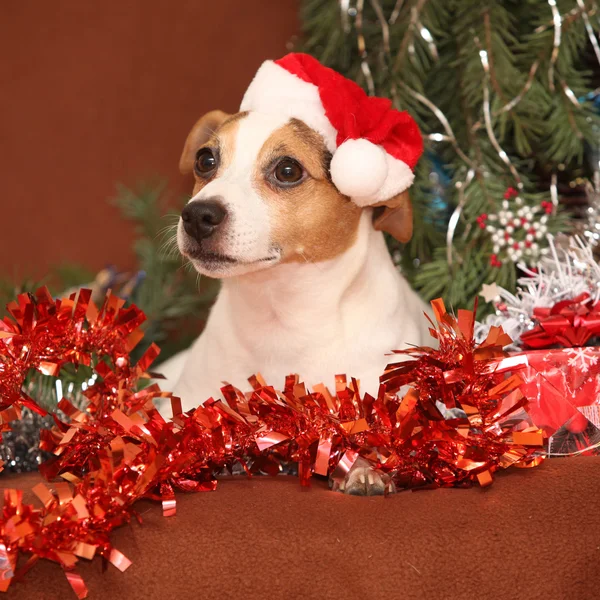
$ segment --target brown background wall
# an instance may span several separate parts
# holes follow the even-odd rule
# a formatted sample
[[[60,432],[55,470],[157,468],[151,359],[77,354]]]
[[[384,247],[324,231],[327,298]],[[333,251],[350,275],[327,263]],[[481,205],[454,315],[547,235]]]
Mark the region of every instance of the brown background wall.
[[[4,0],[0,9],[0,153],[1,176],[0,275],[42,277],[52,266],[65,261],[82,263],[95,271],[110,263],[126,269],[132,267],[131,228],[106,200],[114,195],[116,181],[131,186],[148,177],[166,176],[175,198],[191,191],[190,182],[177,172],[179,154],[189,128],[202,113],[213,108],[235,111],[251,78],[263,59],[281,56],[297,29],[298,0],[220,0],[213,2],[206,0]]]

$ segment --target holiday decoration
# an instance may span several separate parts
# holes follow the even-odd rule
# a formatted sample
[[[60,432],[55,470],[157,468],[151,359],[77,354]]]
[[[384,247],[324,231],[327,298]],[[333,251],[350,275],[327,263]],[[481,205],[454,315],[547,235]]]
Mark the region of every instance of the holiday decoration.
[[[483,213],[477,219],[480,228],[489,233],[494,244],[493,253],[490,257],[490,265],[498,267],[502,265],[502,258],[507,258],[515,263],[522,260],[529,264],[535,263],[541,254],[548,254],[549,248],[540,248],[540,240],[546,241],[548,215],[554,210],[551,202],[542,202],[539,208],[532,208],[525,205],[523,200],[514,188],[509,188],[505,194],[501,210],[496,214]],[[539,212],[546,213],[536,220]],[[511,200],[515,207],[511,207]],[[499,256],[501,252],[506,256]]]
[[[588,206],[586,210],[585,218],[582,222],[578,223],[578,229],[581,236],[586,238],[592,246],[597,246],[600,241],[600,171],[598,171],[594,179],[594,183],[586,182],[585,189],[588,200]],[[596,159],[595,164],[600,166],[600,152],[596,152]]]
[[[501,348],[509,342],[501,329],[493,329],[484,344],[476,345],[473,339],[474,314],[463,310],[456,319],[447,314],[441,300],[433,303],[438,328],[432,330],[440,349],[420,348],[402,352],[409,360],[387,367],[378,397],[361,396],[358,382],[338,375],[335,395],[319,385],[310,393],[295,375],[288,377],[281,392],[267,385],[258,374],[250,379],[254,391],[245,395],[231,386],[223,387],[224,402],[211,399],[194,411],[181,413],[178,398],[172,398],[173,420],[167,423],[153,406],[153,399],[170,397],[155,384],[140,389],[140,382],[149,377],[148,368],[159,351],[152,345],[135,365],[128,354],[141,340],[140,326],[145,316],[134,306],[126,308],[123,301],[109,294],[99,309],[91,300],[91,291],[82,290],[68,298],[54,300],[44,288],[31,295],[22,295],[8,308],[11,316],[0,323],[0,420],[5,430],[25,406],[41,415],[46,411],[22,387],[30,368],[56,376],[68,365],[91,365],[96,376],[84,392],[89,404],[81,410],[64,397],[53,417],[56,427],[42,432],[40,447],[54,456],[39,469],[48,480],[60,476],[65,482],[34,487],[42,507],[23,504],[21,491],[6,490],[0,528],[0,585],[4,590],[42,557],[59,563],[78,598],[86,598],[86,585],[75,570],[77,561],[98,554],[123,571],[131,562],[110,544],[109,532],[135,516],[134,503],[141,498],[161,499],[165,516],[176,514],[175,490],[200,491],[216,489],[216,474],[239,463],[248,473],[278,473],[288,462],[297,462],[300,481],[307,485],[312,474],[327,475],[340,482],[359,456],[387,474],[398,488],[488,485],[495,470],[512,466],[534,466],[542,460],[542,434],[529,417],[516,362],[506,358]],[[401,387],[415,385],[405,396],[396,395]],[[22,568],[17,565],[21,555],[29,558]]]
[[[521,342],[524,348],[546,348],[558,345],[569,347],[585,346],[589,339],[600,334],[600,303],[593,304],[589,294],[584,293],[575,298],[557,303],[551,308],[534,308],[533,316],[537,323],[534,328],[525,332],[521,336]]]
[[[525,270],[525,276],[519,279],[516,295],[496,286],[483,291],[492,301],[497,314],[488,316],[484,322],[476,325],[476,338],[482,339],[500,325],[515,338],[510,348],[527,361],[528,367],[521,374],[525,381],[521,391],[530,399],[529,411],[534,422],[543,429],[549,439],[548,450],[550,456],[600,452],[600,349],[595,347],[583,347],[596,341],[600,335],[600,267],[594,259],[592,244],[580,237],[549,239],[549,253],[539,263],[535,271],[530,270],[523,264],[519,265]]]
[[[600,454],[600,349],[588,347],[530,351],[523,355],[527,359],[529,368],[521,372],[525,382],[521,388],[524,394],[530,399],[529,412],[532,419],[544,432],[548,439],[548,456],[569,456],[577,454]]]
[[[581,237],[548,237],[548,252],[532,271],[523,263],[518,263],[525,275],[518,280],[518,291],[514,294],[498,286],[493,287],[493,304],[496,313],[487,317],[484,322],[476,325],[475,332],[476,339],[483,340],[491,327],[502,326],[514,341],[512,348],[516,349],[582,346],[587,344],[600,334],[600,267],[595,259],[592,245]],[[490,290],[486,289],[481,292],[490,296]]]
[[[39,447],[40,431],[52,427],[53,421],[50,415],[43,416],[34,411],[24,408],[20,419],[12,422],[11,429],[2,433],[2,439],[0,443],[0,462],[4,467],[4,471],[19,473],[36,471],[45,459],[50,456]]]
[[[426,299],[441,297],[451,306],[471,306],[483,284],[496,284],[514,294],[520,261],[531,269],[547,251],[546,234],[570,230],[574,224],[561,213],[561,188],[569,191],[572,180],[593,181],[598,190],[598,134],[600,122],[597,108],[593,68],[597,71],[600,60],[598,5],[594,0],[531,0],[527,2],[481,2],[477,0],[374,0],[370,2],[302,0],[304,51],[310,52],[328,66],[358,82],[370,96],[389,97],[395,109],[411,113],[425,138],[425,159],[417,166],[411,196],[415,220],[413,237],[406,246],[388,240],[405,274]],[[597,200],[591,197],[585,228],[597,237]],[[492,307],[484,304],[480,309],[481,317]],[[592,148],[589,161],[584,161],[587,148]]]

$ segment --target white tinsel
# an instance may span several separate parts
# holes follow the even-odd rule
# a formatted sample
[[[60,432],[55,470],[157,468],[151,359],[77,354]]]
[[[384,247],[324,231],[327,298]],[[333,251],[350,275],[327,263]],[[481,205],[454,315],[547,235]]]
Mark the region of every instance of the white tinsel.
[[[508,349],[513,350],[518,348],[521,335],[534,327],[534,308],[550,307],[563,300],[572,299],[583,293],[587,293],[591,296],[589,302],[593,304],[600,300],[600,266],[595,261],[591,244],[579,236],[568,238],[569,242],[567,247],[557,247],[557,242],[552,236],[548,236],[550,253],[541,259],[537,266],[538,272],[531,271],[526,265],[519,262],[518,266],[527,276],[520,278],[517,283],[518,289],[515,295],[498,286],[500,301],[495,302],[496,314],[488,316],[483,323],[475,323],[475,339],[479,343],[486,339],[491,326],[501,326],[515,342]]]

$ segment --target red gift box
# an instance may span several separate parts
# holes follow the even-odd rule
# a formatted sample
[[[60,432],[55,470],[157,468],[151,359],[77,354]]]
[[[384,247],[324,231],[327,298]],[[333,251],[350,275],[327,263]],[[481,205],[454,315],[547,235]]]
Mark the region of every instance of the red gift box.
[[[548,439],[548,454],[557,456],[577,453],[600,454],[600,347],[578,347],[522,352],[518,356],[526,357],[528,366],[522,370],[521,375],[525,381],[521,389],[529,400],[528,411],[535,425],[543,430]]]

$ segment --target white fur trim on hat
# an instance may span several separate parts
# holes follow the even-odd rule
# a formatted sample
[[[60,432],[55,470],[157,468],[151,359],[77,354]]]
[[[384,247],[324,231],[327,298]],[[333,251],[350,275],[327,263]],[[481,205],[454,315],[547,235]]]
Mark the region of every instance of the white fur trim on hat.
[[[275,114],[300,119],[310,127],[322,135],[329,151],[334,152],[336,148],[336,142],[337,132],[327,117],[321,101],[318,88],[314,84],[304,81],[295,75],[271,61],[265,61],[259,69],[243,97],[240,108],[241,111],[253,111],[271,114]]]
[[[242,99],[240,110],[257,112],[299,119],[323,136],[326,146],[333,156],[330,169],[332,180],[341,193],[351,198],[357,205],[364,207],[384,202],[408,188],[413,182],[414,174],[407,164],[387,153],[385,149],[363,138],[346,140],[337,148],[337,132],[326,115],[317,86],[298,77],[272,61],[266,61],[260,67]]]
[[[365,139],[356,139],[343,142],[333,156],[330,169],[332,180],[341,193],[348,196],[359,206],[363,207],[383,202],[402,192],[412,184],[415,175],[407,164],[391,156],[380,146],[374,144]]]

